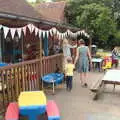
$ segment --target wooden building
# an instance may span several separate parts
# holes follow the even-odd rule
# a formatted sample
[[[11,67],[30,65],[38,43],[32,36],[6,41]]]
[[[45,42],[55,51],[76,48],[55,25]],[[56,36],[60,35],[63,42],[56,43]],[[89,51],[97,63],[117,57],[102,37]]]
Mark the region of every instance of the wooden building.
[[[44,31],[45,30],[49,30],[54,27],[59,30],[66,31],[67,29],[75,31],[80,30],[77,28],[72,28],[70,27],[54,21],[50,21],[45,19],[44,20],[41,14],[40,14],[24,0],[0,0],[0,60],[1,62],[12,63],[16,63],[17,64],[8,65],[4,67],[0,67],[0,108],[4,108],[5,111],[6,106],[10,101],[14,101],[17,100],[19,95],[21,91],[38,90],[42,89],[41,88],[41,77],[45,74],[49,73],[54,72],[56,68],[56,63],[61,70],[62,68],[62,54],[58,54],[50,56],[44,57],[42,57],[42,41],[39,36],[40,35],[35,35],[35,31],[30,32],[30,30],[27,25],[31,24]],[[21,37],[20,38],[17,29],[15,32],[13,37],[10,29],[15,28],[20,28],[22,27]],[[27,28],[26,32],[24,32],[24,26],[27,26],[26,28]],[[10,28],[9,30],[6,28]],[[7,33],[6,35],[6,31],[7,29]]]

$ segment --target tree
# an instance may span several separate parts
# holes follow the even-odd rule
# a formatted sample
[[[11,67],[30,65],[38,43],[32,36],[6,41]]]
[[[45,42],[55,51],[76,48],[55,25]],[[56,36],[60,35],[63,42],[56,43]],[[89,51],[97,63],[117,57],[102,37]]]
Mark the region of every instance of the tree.
[[[44,0],[36,0],[36,3],[44,2]]]
[[[66,1],[70,1],[68,0],[51,0],[54,2]]]
[[[97,41],[97,44],[102,45],[103,43],[107,45],[107,41],[108,41],[110,37],[108,36],[114,36],[116,31],[116,24],[112,16],[112,9],[108,7],[107,8],[107,4],[109,7],[109,4],[100,2],[103,0],[98,1],[98,0],[79,0],[76,2],[70,2],[67,8],[66,9],[66,16],[69,23],[74,25],[83,29],[86,29],[92,37],[93,39],[93,41]],[[94,1],[94,3],[92,2]],[[106,7],[105,5],[106,4]]]
[[[91,35],[92,35],[96,34],[99,38],[100,40],[104,41],[108,39],[109,35],[113,34],[115,32],[115,28],[116,28],[114,20],[111,19],[111,11],[107,8],[106,8],[103,6],[93,3],[94,4],[92,4],[81,6],[80,10],[81,8],[81,12],[79,17],[78,15],[76,18],[76,22],[79,26],[80,27],[84,28],[91,33]],[[91,32],[92,30],[92,33]]]

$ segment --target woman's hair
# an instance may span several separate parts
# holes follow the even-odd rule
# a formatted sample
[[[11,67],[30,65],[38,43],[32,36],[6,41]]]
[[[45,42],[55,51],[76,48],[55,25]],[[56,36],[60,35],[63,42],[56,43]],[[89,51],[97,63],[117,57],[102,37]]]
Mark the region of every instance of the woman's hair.
[[[63,40],[63,45],[64,45],[68,44],[68,40],[66,39]]]
[[[80,44],[85,44],[85,41],[82,39],[79,40]]]

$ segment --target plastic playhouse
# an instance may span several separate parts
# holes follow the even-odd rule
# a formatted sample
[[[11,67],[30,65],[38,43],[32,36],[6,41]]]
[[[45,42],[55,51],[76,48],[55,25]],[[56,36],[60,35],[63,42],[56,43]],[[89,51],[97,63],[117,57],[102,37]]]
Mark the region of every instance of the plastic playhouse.
[[[18,99],[18,103],[14,102],[9,104],[5,114],[5,120],[19,120],[21,114],[21,116],[28,116],[26,117],[30,120],[40,120],[39,117],[41,115],[46,114],[47,116],[47,120],[60,120],[60,117],[59,110],[55,102],[55,101],[52,100],[48,101],[47,102],[46,97],[43,91],[33,91],[29,92],[21,92],[21,93]]]

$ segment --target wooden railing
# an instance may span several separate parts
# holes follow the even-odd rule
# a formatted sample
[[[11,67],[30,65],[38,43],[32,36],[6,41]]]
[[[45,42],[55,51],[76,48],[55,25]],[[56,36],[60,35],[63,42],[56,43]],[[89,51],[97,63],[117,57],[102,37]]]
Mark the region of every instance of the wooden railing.
[[[59,55],[56,55],[45,57],[42,58],[42,61],[39,59],[28,61],[23,62],[21,63],[10,65],[0,68],[0,103],[2,103],[3,107],[3,108],[11,101],[15,101],[17,100],[20,93],[22,91],[40,90],[41,88],[41,76],[46,74],[49,73],[54,72],[56,68],[56,63],[61,70],[62,68],[62,58],[63,58],[62,54],[57,54]],[[1,104],[0,106],[1,108]]]

